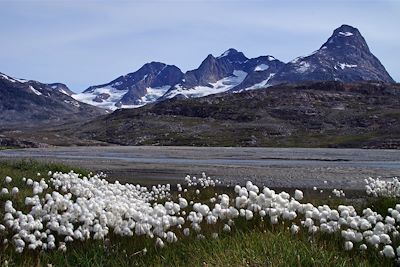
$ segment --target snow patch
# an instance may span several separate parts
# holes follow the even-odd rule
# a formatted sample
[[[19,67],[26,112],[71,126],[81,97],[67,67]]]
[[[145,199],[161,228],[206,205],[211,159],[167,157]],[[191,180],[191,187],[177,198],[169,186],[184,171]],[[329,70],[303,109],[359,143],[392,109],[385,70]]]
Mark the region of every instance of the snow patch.
[[[153,87],[146,87],[147,94],[138,100],[139,104],[129,105],[122,105],[119,107],[115,106],[129,90],[118,90],[110,86],[100,88],[96,88],[93,92],[75,94],[71,96],[78,101],[92,105],[107,109],[114,110],[121,108],[137,108],[143,106],[147,104],[152,103],[165,94],[171,87],[169,84],[165,86],[152,88]],[[106,94],[110,96],[106,99],[102,99],[101,103],[93,100],[101,94]]]
[[[118,81],[118,82],[113,83],[112,86],[118,86],[123,84],[123,82],[122,81]],[[134,80],[135,79],[131,80],[134,81]]]
[[[28,80],[13,78],[12,77],[2,74],[0,74],[0,77],[2,77],[11,82],[16,83],[14,82],[26,83],[27,81]]]
[[[354,34],[350,32],[339,32],[339,36],[340,35],[347,37],[351,36]]]
[[[239,90],[241,91],[254,90],[262,88],[264,88],[268,87],[268,84],[269,80],[275,76],[275,73],[270,73],[270,74],[267,79],[266,79],[259,83],[255,84],[250,87],[243,89],[245,90]]]
[[[73,94],[72,97],[78,101],[92,105],[107,109],[115,110],[118,108],[114,105],[129,91],[127,90],[118,90],[110,86],[106,86],[106,87],[97,88],[93,90],[93,92],[82,93],[78,94]],[[98,96],[102,94],[107,94],[110,96],[106,99],[104,99],[100,102],[92,101]]]
[[[356,68],[358,65],[343,63],[339,63],[338,65],[342,70],[346,68]]]
[[[51,88],[57,90],[62,93],[69,96],[69,93],[62,89],[58,88],[58,86],[56,85],[52,85]]]
[[[192,88],[184,88],[180,85],[176,85],[173,91],[169,92],[165,97],[167,98],[171,98],[181,94],[190,97],[201,97],[209,95],[214,94],[225,92],[240,84],[246,77],[247,73],[239,70],[235,70],[231,76],[222,79],[214,83],[210,83],[209,86],[196,86]]]
[[[303,57],[298,57],[294,59],[289,63],[294,63],[295,64],[299,62],[299,61],[303,59]]]
[[[64,94],[69,96],[69,93],[62,89],[59,90],[59,91]]]
[[[16,81],[10,77],[6,76],[8,75],[0,74],[0,78],[1,77],[11,82],[15,83]]]
[[[162,97],[171,87],[170,85],[166,85],[166,86],[151,88],[153,87],[148,87],[146,88],[147,92],[148,93],[139,100],[139,104],[133,105],[122,105],[121,108],[137,108],[145,105],[151,103],[155,102],[158,98]]]
[[[255,71],[264,71],[268,69],[269,67],[269,66],[265,64],[261,64],[257,66],[256,66],[254,70]]]
[[[35,94],[40,96],[41,95],[43,94],[37,90],[30,85],[29,84],[29,89],[35,93]]]
[[[306,72],[308,69],[309,71],[310,65],[308,62],[303,61],[301,61],[296,68],[297,72],[302,73]]]
[[[222,58],[228,56],[229,55],[231,51],[230,50],[226,50],[222,55],[217,58]]]
[[[80,105],[78,101],[68,100],[64,100],[65,103],[70,104],[76,107],[80,107]]]

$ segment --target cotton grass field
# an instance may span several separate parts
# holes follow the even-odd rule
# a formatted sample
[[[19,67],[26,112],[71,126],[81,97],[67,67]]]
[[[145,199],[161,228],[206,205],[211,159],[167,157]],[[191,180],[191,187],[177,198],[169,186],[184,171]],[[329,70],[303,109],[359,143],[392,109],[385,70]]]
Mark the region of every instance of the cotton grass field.
[[[198,177],[184,176],[181,184],[147,186],[107,182],[105,174],[92,174],[88,171],[57,164],[44,164],[31,161],[0,162],[0,251],[0,266],[185,266],[189,265],[196,266],[394,266],[400,256],[399,240],[400,206],[398,199],[400,195],[400,182],[396,179],[390,180],[366,179],[366,189],[361,201],[346,197],[346,190],[332,189],[328,197],[310,196],[297,189],[291,194],[253,185],[250,181],[243,185],[227,186],[203,174]],[[315,188],[316,195],[320,192]]]

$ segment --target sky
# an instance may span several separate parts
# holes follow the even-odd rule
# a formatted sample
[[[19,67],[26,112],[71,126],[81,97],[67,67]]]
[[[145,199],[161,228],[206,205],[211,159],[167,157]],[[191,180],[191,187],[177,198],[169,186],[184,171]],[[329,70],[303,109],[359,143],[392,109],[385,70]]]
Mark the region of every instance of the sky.
[[[348,24],[358,28],[366,40],[371,50],[381,61],[389,73],[396,81],[400,81],[400,33],[400,1],[339,0],[335,1],[324,0],[304,1],[297,0],[265,1],[245,0],[241,1],[228,0],[212,1],[172,1],[72,0],[0,0],[0,72],[14,77],[36,80],[43,82],[61,82],[67,84],[74,92],[80,92],[93,85],[106,83],[122,75],[135,71],[147,62],[158,61],[178,66],[182,71],[194,69],[210,54],[218,56],[231,47],[243,52],[248,57],[255,57],[263,55],[271,55],[285,62],[317,50],[329,37],[335,28],[343,24]]]

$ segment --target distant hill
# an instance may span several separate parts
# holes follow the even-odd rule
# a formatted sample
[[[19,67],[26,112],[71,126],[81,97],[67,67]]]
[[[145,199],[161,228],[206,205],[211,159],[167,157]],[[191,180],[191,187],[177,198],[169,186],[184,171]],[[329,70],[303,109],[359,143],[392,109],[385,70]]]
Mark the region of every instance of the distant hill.
[[[375,82],[344,83],[338,82],[308,82],[295,85],[279,85],[265,89],[255,90],[234,94],[228,93],[184,100],[175,98],[136,109],[118,110],[109,115],[100,117],[90,122],[71,129],[62,129],[70,136],[75,136],[75,139],[90,140],[126,145],[186,145],[209,146],[251,146],[316,147],[347,147],[400,148],[400,85]]]
[[[66,85],[58,83],[51,84],[47,84],[31,80],[17,79],[0,72],[0,129],[10,127],[24,128],[26,127],[61,124],[74,121],[87,120],[99,115],[106,114],[106,110],[83,103],[77,101],[70,96],[71,92]]]

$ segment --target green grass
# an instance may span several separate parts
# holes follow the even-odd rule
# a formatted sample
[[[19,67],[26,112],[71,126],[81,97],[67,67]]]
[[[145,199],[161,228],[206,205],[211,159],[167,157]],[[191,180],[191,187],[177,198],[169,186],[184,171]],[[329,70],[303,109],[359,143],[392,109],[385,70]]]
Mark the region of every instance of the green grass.
[[[53,251],[47,252],[25,251],[21,254],[15,253],[12,245],[0,245],[0,266],[5,266],[6,260],[9,266],[46,266],[50,264],[54,266],[393,266],[393,261],[378,256],[378,251],[371,249],[364,253],[358,252],[356,243],[354,251],[346,252],[342,249],[344,242],[339,233],[334,235],[319,234],[313,235],[308,234],[303,228],[297,236],[291,235],[288,229],[292,222],[286,222],[276,225],[271,225],[267,220],[263,221],[260,217],[256,217],[251,221],[247,221],[243,218],[237,219],[230,233],[221,232],[222,224],[212,225],[202,225],[202,232],[207,238],[199,240],[192,230],[190,237],[184,237],[179,230],[175,229],[179,240],[173,244],[168,244],[162,249],[155,247],[155,240],[144,236],[122,237],[111,234],[107,241],[89,241],[81,242],[75,241],[69,244],[67,252]],[[13,177],[12,186],[18,185],[22,189],[20,195],[12,197],[16,207],[22,207],[24,197],[32,193],[20,180],[21,177],[36,178],[38,172],[46,175],[49,170],[68,172],[72,169],[88,174],[86,171],[59,164],[49,163],[40,163],[33,161],[19,161],[17,162],[0,162],[0,185],[3,185],[3,180],[6,175]],[[193,189],[184,194],[186,198],[205,203],[216,193],[228,192],[225,187],[201,189],[201,195],[196,195]],[[368,204],[382,212],[398,203],[398,199],[386,199],[382,200],[369,200]],[[219,232],[219,238],[214,240],[211,236],[215,232]],[[4,204],[5,198],[1,198],[0,205]],[[5,238],[0,234],[0,243]],[[145,247],[148,253],[142,252]],[[229,192],[234,189],[228,188]],[[315,200],[316,203],[322,200]]]
[[[113,238],[106,247],[102,241],[81,243],[70,246],[69,250],[64,254],[57,251],[38,255],[38,257],[28,253],[23,253],[21,257],[12,257],[8,254],[2,254],[3,262],[7,257],[10,263],[13,259],[16,266],[33,266],[39,263],[45,266],[49,263],[55,266],[187,266],[312,266],[390,266],[391,262],[378,257],[356,252],[352,253],[346,253],[334,245],[321,242],[315,239],[310,241],[305,236],[293,237],[286,230],[278,230],[262,232],[258,230],[247,230],[237,231],[231,234],[225,234],[216,240],[209,237],[202,240],[197,240],[193,237],[181,240],[177,244],[168,245],[162,249],[154,247],[153,241],[142,238]],[[148,253],[142,253],[145,246]]]
[[[81,168],[68,166],[63,164],[50,162],[44,163],[45,162],[40,162],[33,160],[19,160],[15,161],[11,160],[0,161],[0,177],[2,180],[5,176],[9,176],[17,178],[27,177],[28,178],[35,178],[37,175],[37,173],[46,174],[49,170],[53,171],[68,172],[72,170],[76,172],[81,173],[85,175],[88,174],[88,171]]]
[[[11,149],[15,149],[17,147],[0,146],[0,151],[3,150]]]

